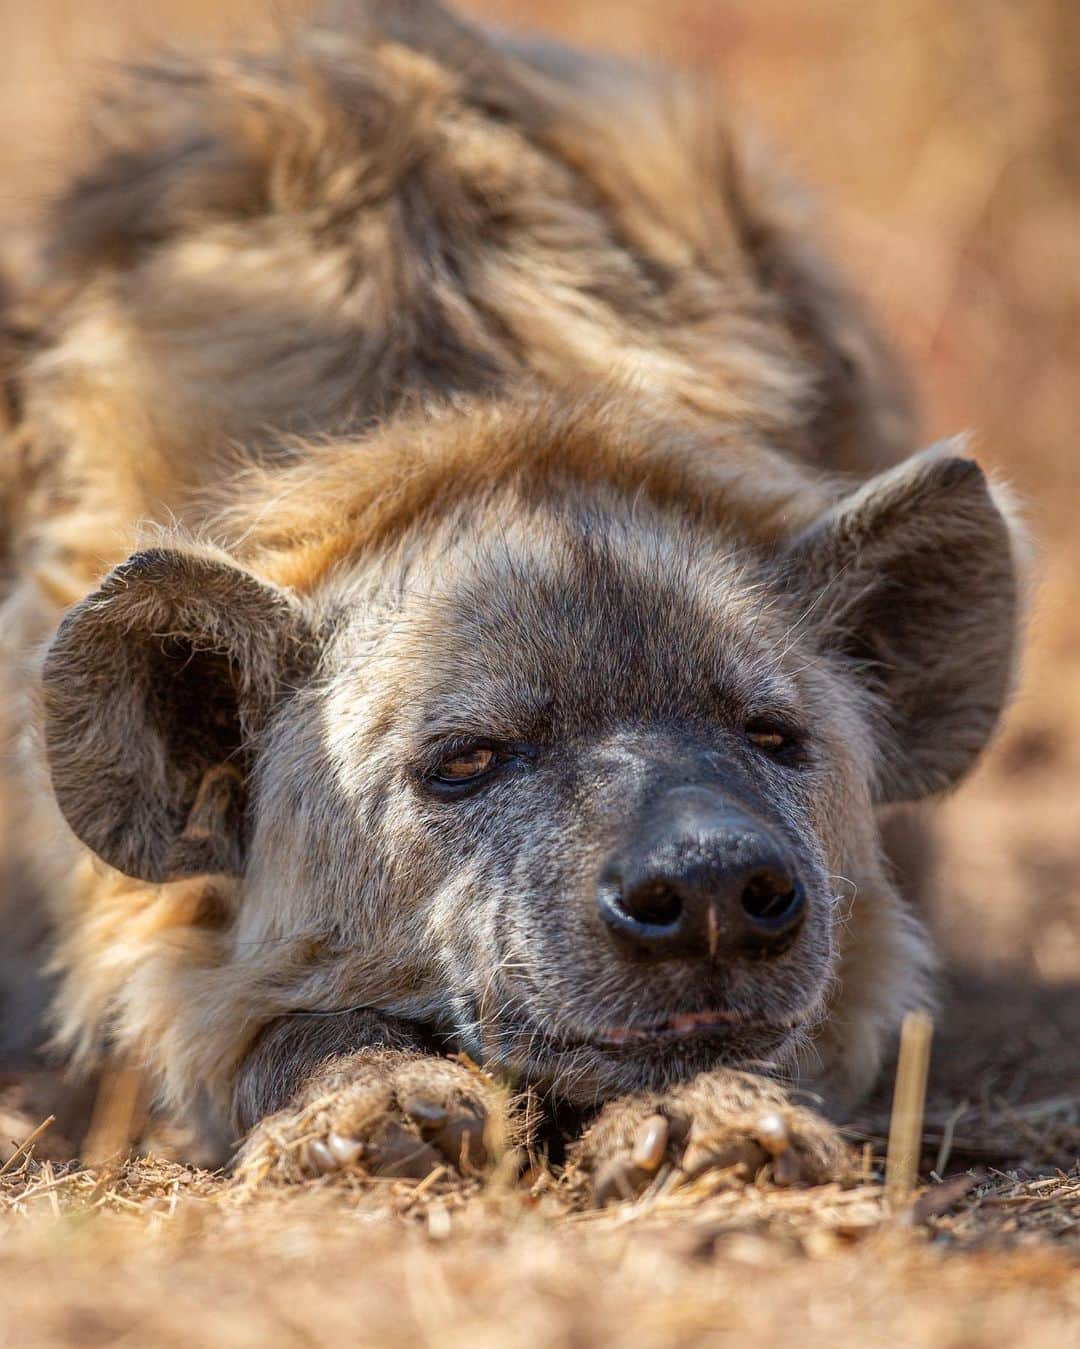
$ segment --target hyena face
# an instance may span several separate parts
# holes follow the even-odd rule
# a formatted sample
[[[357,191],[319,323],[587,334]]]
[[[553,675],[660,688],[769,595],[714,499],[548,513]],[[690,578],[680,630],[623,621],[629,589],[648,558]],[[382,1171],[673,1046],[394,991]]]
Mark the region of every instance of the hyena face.
[[[442,1042],[583,1101],[684,1076],[718,1063],[791,1066],[825,1015],[856,887],[889,897],[878,854],[875,808],[940,790],[966,769],[994,725],[1010,679],[1016,594],[1008,530],[974,464],[932,453],[878,478],[767,543],[674,506],[609,488],[504,487],[459,502],[448,517],[419,519],[303,597],[256,578],[223,555],[192,549],[137,555],[68,618],[52,647],[45,674],[47,744],[57,799],[77,833],[114,867],[154,881],[221,870],[243,876],[235,911],[225,916],[223,980],[235,986],[235,1016],[371,1006],[427,1025]]]
[[[265,885],[279,885],[286,850],[308,858],[303,886],[314,908],[332,894],[334,918],[347,940],[407,975],[413,999],[390,998],[391,1009],[433,1019],[474,1056],[590,1096],[683,1075],[720,1061],[773,1062],[819,1014],[833,963],[837,886],[848,839],[835,821],[861,822],[869,811],[869,740],[855,693],[816,648],[805,604],[747,555],[674,520],[553,508],[527,514],[519,507],[448,529],[401,578],[400,599],[373,627],[363,604],[347,618],[326,660],[326,678],[298,718],[287,717],[267,754],[256,849],[266,846]],[[294,769],[297,735],[317,744],[327,764],[306,804],[288,799],[288,782],[313,790],[309,773]],[[311,824],[301,841],[289,826],[299,808]]]

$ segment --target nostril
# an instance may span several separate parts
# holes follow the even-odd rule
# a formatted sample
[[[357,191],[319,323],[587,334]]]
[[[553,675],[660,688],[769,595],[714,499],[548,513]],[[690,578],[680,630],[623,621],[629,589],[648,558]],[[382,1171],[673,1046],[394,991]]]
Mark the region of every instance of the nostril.
[[[651,881],[636,886],[622,896],[621,906],[628,916],[638,922],[649,926],[668,927],[677,922],[681,915],[683,906],[681,897],[670,884],[660,881]]]
[[[764,870],[752,876],[744,887],[741,897],[743,911],[757,929],[763,932],[785,932],[801,915],[805,902],[805,893],[801,885],[783,872]]]

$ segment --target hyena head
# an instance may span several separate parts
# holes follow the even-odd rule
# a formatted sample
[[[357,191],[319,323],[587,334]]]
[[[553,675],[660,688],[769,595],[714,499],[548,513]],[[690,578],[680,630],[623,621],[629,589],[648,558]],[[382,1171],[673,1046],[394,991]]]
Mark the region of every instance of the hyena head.
[[[1009,529],[975,464],[934,450],[851,490],[797,478],[765,452],[740,466],[708,453],[643,431],[647,444],[611,449],[597,429],[509,415],[454,429],[459,444],[474,436],[468,465],[400,466],[376,521],[328,490],[325,504],[347,541],[302,584],[278,585],[271,563],[176,544],[135,555],[66,619],[45,669],[47,747],[57,800],[76,833],[113,868],[155,882],[222,871],[242,878],[235,907],[222,916],[221,979],[237,1044],[273,1012],[373,1006],[427,1025],[446,1044],[580,1101],[665,1082],[722,1063],[789,1068],[827,1016],[854,911],[895,902],[881,864],[876,815],[883,804],[920,799],[955,782],[986,743],[1009,691],[1018,594]],[[878,1035],[922,973],[879,960]]]

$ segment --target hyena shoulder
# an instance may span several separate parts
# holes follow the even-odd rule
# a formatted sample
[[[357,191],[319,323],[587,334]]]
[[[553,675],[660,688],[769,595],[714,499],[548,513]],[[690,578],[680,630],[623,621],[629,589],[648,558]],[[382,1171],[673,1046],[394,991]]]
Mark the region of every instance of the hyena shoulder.
[[[766,153],[737,133],[717,96],[679,77],[594,62],[555,49],[493,43],[426,6],[375,7],[346,30],[314,30],[285,51],[148,63],[105,103],[85,166],[58,196],[43,227],[44,265],[54,302],[46,323],[48,356],[25,370],[27,414],[46,438],[79,442],[97,470],[105,457],[140,460],[132,491],[145,484],[177,511],[186,495],[237,467],[222,447],[243,445],[243,457],[283,454],[282,437],[355,433],[410,401],[499,392],[527,380],[566,391],[613,382],[698,424],[737,420],[799,458],[841,470],[875,467],[909,449],[910,419],[902,383],[874,331],[814,244],[807,212]]]

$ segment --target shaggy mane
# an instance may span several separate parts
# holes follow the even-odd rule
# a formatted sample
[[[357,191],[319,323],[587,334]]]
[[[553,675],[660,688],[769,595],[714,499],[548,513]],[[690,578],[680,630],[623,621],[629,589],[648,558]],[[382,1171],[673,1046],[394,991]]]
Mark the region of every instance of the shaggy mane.
[[[293,464],[250,470],[230,486],[228,502],[208,516],[208,531],[261,575],[305,592],[313,589],[335,566],[385,545],[411,527],[460,503],[511,488],[529,501],[574,485],[586,491],[607,488],[661,507],[687,512],[745,542],[765,547],[810,522],[831,497],[828,481],[756,442],[745,432],[699,432],[595,396],[571,404],[550,397],[419,409],[362,439],[298,446]]]

